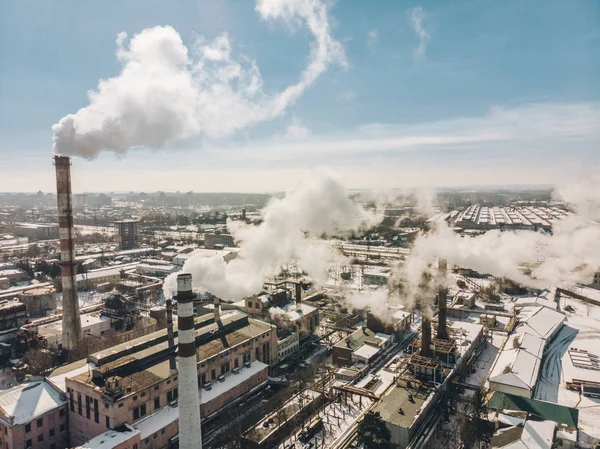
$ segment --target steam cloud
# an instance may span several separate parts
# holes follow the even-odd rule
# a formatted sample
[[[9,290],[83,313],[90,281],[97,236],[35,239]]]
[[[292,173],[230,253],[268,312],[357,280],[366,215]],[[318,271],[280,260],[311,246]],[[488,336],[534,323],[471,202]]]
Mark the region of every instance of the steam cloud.
[[[302,95],[331,64],[347,64],[341,44],[331,36],[327,7],[321,0],[257,0],[256,10],[262,20],[281,20],[290,27],[306,26],[313,37],[308,65],[302,73],[298,82],[275,94],[264,93],[261,74],[255,62],[246,58],[233,59],[229,34],[223,33],[210,43],[200,37],[191,52],[184,44],[178,32],[170,26],[160,26],[143,30],[128,41],[126,33],[119,33],[117,40],[117,57],[122,66],[121,73],[116,77],[99,81],[97,90],[89,92],[90,104],[76,113],[65,116],[54,127],[53,153],[93,158],[102,150],[123,152],[132,147],[146,146],[159,147],[167,143],[201,134],[208,138],[218,138],[257,123],[275,118],[280,115]]]
[[[209,257],[191,256],[184,265],[182,271],[193,274],[193,288],[201,290],[207,290],[223,299],[238,300],[246,296],[258,293],[261,289],[265,278],[277,274],[283,265],[296,261],[299,268],[305,270],[315,283],[324,282],[332,255],[329,244],[319,239],[320,235],[349,230],[374,224],[380,217],[368,212],[349,198],[346,189],[332,176],[322,172],[315,172],[301,183],[298,188],[290,192],[282,199],[273,199],[262,212],[263,222],[258,226],[232,221],[228,222],[228,228],[240,246],[238,257],[227,264],[222,256]],[[171,296],[176,290],[176,273],[166,278],[164,286],[165,296]]]
[[[445,258],[451,264],[469,268],[498,277],[505,277],[530,287],[543,288],[556,285],[561,282],[590,282],[595,272],[600,269],[600,178],[596,177],[584,183],[559,188],[556,192],[561,199],[570,203],[578,214],[574,214],[553,223],[552,235],[535,232],[491,231],[475,237],[462,237],[454,232],[444,223],[431,233],[418,237],[407,260],[396,274],[405,281],[408,290],[404,292],[405,300],[409,303],[424,292],[423,276],[436,276],[431,264],[435,258]]]

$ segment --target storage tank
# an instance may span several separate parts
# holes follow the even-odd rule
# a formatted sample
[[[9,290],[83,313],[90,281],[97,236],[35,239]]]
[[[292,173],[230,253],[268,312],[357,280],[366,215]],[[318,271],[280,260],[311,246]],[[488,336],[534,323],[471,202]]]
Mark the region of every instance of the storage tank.
[[[57,307],[56,290],[52,285],[47,287],[40,287],[20,292],[19,299],[21,303],[25,304],[28,316],[33,318],[46,316],[49,312],[55,310]]]

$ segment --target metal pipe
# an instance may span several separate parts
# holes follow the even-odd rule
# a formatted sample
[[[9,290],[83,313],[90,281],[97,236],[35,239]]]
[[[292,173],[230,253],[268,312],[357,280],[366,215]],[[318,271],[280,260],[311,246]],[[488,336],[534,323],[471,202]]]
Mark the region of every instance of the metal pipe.
[[[194,327],[194,316],[193,303],[194,295],[192,289],[192,275],[187,273],[177,275],[178,292],[177,296],[178,310],[178,336],[179,380],[179,449],[202,449],[202,443],[200,409],[200,393],[198,387],[197,357]]]
[[[173,318],[173,308],[171,299],[166,299],[166,313],[168,341],[168,346],[172,351],[170,356],[169,361],[170,370],[176,370],[176,364],[174,346]]]
[[[220,301],[219,297],[215,296],[214,297],[213,301],[214,311],[214,321],[216,322],[220,321]]]
[[[63,333],[62,338],[62,345],[64,349],[69,350],[73,349],[81,343],[82,335],[77,289],[73,218],[72,209],[72,199],[70,165],[70,157],[55,155],[54,160],[56,175],[58,216],[61,257],[62,297],[62,307],[63,311],[62,326]]]
[[[447,262],[444,258],[439,260],[438,269],[441,283],[438,292],[438,316],[437,339],[448,340],[447,323],[447,297],[448,291],[445,282],[447,267]]]
[[[420,355],[424,357],[432,357],[431,344],[431,316],[422,316],[422,323],[421,328],[422,332],[421,339],[421,350]]]

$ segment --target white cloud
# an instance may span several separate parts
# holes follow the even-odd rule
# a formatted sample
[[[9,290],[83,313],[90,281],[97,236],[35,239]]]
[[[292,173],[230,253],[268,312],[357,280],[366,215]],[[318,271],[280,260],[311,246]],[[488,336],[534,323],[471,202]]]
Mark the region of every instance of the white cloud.
[[[428,33],[425,29],[423,22],[427,16],[425,12],[421,6],[417,6],[410,10],[410,20],[414,31],[417,35],[419,39],[419,45],[415,51],[415,53],[419,58],[425,55],[427,45],[430,39],[430,37]]]
[[[292,29],[302,26],[308,29],[313,39],[307,66],[300,75],[299,81],[274,94],[264,92],[261,74],[254,60],[233,57],[230,37],[225,32],[209,43],[201,36],[193,49],[188,49],[175,29],[169,26],[159,26],[143,30],[128,41],[126,33],[120,33],[117,39],[117,56],[122,66],[121,73],[116,77],[99,81],[97,90],[89,92],[90,104],[76,113],[65,116],[54,127],[54,153],[92,158],[104,149],[122,153],[133,147],[159,147],[171,142],[200,135],[208,139],[217,139],[253,125],[279,116],[297,100],[331,64],[347,65],[342,45],[330,35],[331,27],[326,4],[319,0],[257,0],[256,11],[263,20],[282,20]]]
[[[307,137],[311,135],[311,131],[309,128],[298,123],[293,123],[286,128],[285,136],[292,139],[302,139]]]
[[[367,48],[372,48],[378,41],[378,30],[376,29],[372,29],[374,30],[370,30],[367,34],[367,38],[366,43]]]

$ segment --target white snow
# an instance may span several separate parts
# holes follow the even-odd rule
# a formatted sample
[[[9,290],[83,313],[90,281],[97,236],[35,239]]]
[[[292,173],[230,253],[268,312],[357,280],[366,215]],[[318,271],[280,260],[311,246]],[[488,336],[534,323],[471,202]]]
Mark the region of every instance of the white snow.
[[[150,436],[164,428],[170,424],[178,420],[179,416],[179,410],[178,406],[176,407],[165,406],[157,412],[139,421],[132,426],[140,432],[140,437],[142,440]]]
[[[522,441],[528,449],[551,449],[554,437],[554,432],[556,425],[556,423],[552,421],[534,421],[528,420],[525,424],[521,439]]]
[[[78,447],[75,449],[111,449],[118,445],[126,442],[140,433],[140,432],[125,424],[129,430],[125,432],[121,432],[114,430],[108,430]]]
[[[97,366],[93,363],[89,362],[78,368],[72,370],[68,372],[54,376],[49,378],[49,382],[50,381],[64,392],[66,392],[66,379],[75,377],[82,373],[89,372]]]
[[[264,370],[268,369],[269,366],[255,359],[251,364],[249,368],[241,367],[238,374],[231,373],[226,376],[224,382],[213,381],[211,390],[207,390],[201,387],[201,403],[207,403],[230,390],[250,379],[250,378]]]
[[[44,381],[27,383],[5,390],[0,393],[0,404],[6,417],[14,417],[14,424],[23,424],[31,422],[34,419],[50,411],[66,404],[66,401],[60,398],[60,394]]]

